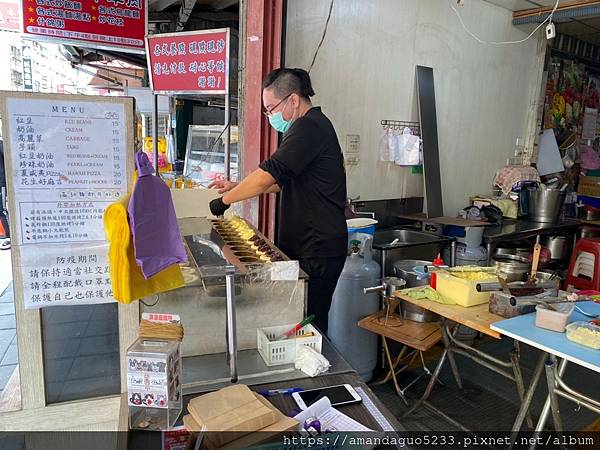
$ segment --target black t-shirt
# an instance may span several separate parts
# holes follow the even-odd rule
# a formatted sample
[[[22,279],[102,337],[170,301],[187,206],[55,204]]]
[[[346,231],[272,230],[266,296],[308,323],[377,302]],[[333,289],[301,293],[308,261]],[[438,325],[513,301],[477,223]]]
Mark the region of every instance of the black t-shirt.
[[[295,259],[345,256],[347,247],[347,229],[344,212],[346,198],[346,179],[342,152],[332,123],[321,111],[320,107],[313,107],[302,117],[294,121],[289,130],[284,134],[281,144],[272,157],[260,164],[260,168],[273,176],[281,189],[279,248],[290,257]]]

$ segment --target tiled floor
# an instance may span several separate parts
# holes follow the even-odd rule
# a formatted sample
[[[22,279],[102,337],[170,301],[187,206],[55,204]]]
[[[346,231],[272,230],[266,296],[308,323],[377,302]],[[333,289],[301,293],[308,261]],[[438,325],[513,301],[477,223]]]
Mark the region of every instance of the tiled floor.
[[[1,394],[10,378],[18,363],[14,306],[12,283],[11,283],[0,297],[0,394]]]

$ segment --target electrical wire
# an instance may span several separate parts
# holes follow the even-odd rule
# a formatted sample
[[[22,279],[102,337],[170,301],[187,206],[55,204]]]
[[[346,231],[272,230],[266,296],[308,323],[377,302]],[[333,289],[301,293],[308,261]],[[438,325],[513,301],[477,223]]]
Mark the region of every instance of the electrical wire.
[[[146,303],[141,299],[139,300],[140,302],[141,303],[147,307],[153,307],[157,305],[159,301],[159,296],[157,293],[155,300],[156,301],[152,304],[148,304]]]
[[[315,63],[317,56],[326,36],[328,28],[329,23],[331,16],[334,4],[334,0],[331,0],[331,2],[329,8],[328,14],[323,31],[320,41],[315,51],[313,56],[312,61],[307,71],[310,75],[311,70],[313,67]]]
[[[547,22],[551,22],[554,13],[557,9],[559,5],[560,0],[557,0],[552,10],[546,18],[526,37],[524,39],[512,41],[485,41],[480,38],[468,29],[463,20],[460,14],[456,8],[453,3],[454,0],[448,0],[449,5],[452,9],[458,18],[460,22],[463,29],[472,37],[478,42],[483,44],[496,45],[519,44],[524,42],[528,40]]]

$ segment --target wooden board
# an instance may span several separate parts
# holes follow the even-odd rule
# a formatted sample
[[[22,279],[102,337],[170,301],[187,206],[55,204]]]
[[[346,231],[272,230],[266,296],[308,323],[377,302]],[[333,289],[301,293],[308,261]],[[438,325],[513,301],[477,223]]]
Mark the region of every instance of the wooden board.
[[[584,225],[596,226],[600,226],[600,220],[590,220],[580,219],[581,223]]]
[[[489,312],[489,304],[487,303],[470,307],[463,307],[459,305],[448,305],[439,303],[429,300],[417,300],[407,296],[404,296],[397,292],[393,294],[407,302],[414,304],[460,324],[467,326],[489,336],[499,339],[501,338],[501,334],[489,328],[491,324],[505,319],[498,315]]]
[[[439,324],[435,323],[419,323],[408,320],[404,320],[404,324],[400,326],[392,326],[399,322],[392,317],[388,318],[387,326],[378,319],[385,316],[384,311],[380,311],[364,318],[358,322],[358,326],[372,332],[386,337],[415,349],[422,351],[427,351],[441,339],[441,333]]]

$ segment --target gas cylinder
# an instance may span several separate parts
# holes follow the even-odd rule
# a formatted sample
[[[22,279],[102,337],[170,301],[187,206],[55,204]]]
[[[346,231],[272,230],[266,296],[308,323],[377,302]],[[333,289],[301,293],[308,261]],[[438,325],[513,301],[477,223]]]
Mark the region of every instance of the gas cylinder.
[[[377,361],[377,335],[366,330],[358,327],[357,322],[363,318],[378,311],[380,303],[379,293],[364,293],[364,289],[374,286],[378,283],[381,276],[380,267],[372,258],[372,237],[368,237],[363,243],[363,252],[359,247],[361,243],[357,241],[352,241],[352,250],[346,261],[334,292],[328,318],[328,336],[335,348],[366,382],[372,378]]]

